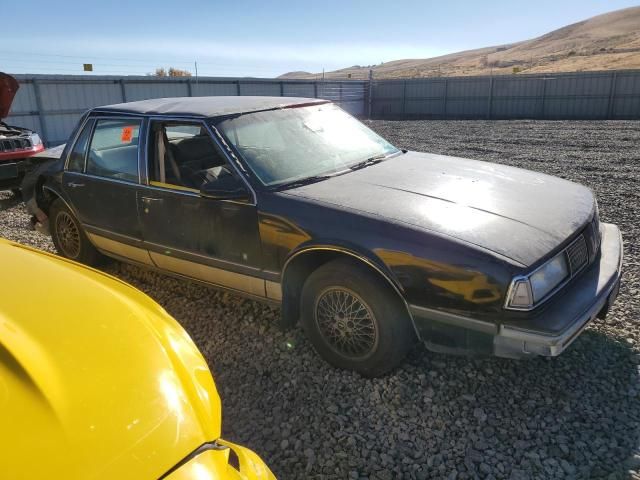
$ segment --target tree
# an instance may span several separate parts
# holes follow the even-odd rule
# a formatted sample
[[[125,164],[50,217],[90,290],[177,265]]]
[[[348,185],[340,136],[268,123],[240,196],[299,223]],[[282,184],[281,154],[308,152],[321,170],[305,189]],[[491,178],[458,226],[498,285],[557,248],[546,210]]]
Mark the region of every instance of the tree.
[[[154,71],[156,72],[151,75],[159,77],[189,77],[193,75],[189,71],[178,69],[170,66],[168,70],[163,67],[159,67]]]

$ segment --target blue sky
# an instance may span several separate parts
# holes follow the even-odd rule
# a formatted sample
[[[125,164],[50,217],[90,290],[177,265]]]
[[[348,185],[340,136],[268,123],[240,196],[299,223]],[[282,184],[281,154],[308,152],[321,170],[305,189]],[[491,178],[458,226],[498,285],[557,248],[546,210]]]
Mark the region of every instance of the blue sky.
[[[23,0],[15,6],[28,21],[3,22],[0,47],[0,71],[20,73],[82,74],[82,63],[94,63],[95,74],[146,74],[158,66],[185,68],[193,72],[197,60],[199,75],[272,77],[291,70],[320,71],[355,65],[366,65],[404,58],[426,58],[462,50],[525,40],[577,21],[612,10],[638,5],[640,1],[612,0],[512,0],[384,1],[372,0],[365,2],[324,0],[318,1],[191,0],[187,1],[137,0],[131,2]]]

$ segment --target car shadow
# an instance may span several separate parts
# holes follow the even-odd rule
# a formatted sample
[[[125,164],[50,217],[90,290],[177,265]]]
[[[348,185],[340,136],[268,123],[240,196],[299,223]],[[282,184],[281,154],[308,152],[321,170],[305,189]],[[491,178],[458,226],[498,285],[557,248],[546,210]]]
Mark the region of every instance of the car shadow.
[[[396,393],[404,407],[440,419],[432,426],[436,452],[445,450],[444,440],[453,438],[462,460],[462,471],[483,477],[483,462],[493,467],[500,463],[498,471],[512,472],[516,478],[564,477],[593,478],[625,478],[629,469],[639,467],[632,462],[640,440],[640,387],[638,367],[640,358],[624,337],[601,333],[598,324],[584,332],[559,358],[522,360],[458,357],[430,353],[418,348],[411,353],[403,373],[419,376],[426,396],[416,402],[415,385],[400,381]],[[437,434],[445,430],[448,435]]]

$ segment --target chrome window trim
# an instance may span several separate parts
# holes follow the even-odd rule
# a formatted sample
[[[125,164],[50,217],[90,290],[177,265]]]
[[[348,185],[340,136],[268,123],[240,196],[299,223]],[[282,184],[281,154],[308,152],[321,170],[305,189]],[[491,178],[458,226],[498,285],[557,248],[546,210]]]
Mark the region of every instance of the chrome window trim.
[[[85,154],[83,172],[69,172],[72,173],[80,173],[90,178],[94,178],[110,180],[131,185],[141,185],[141,168],[140,170],[142,144],[141,140],[146,134],[146,123],[144,118],[130,115],[116,115],[112,116],[106,115],[96,115],[88,114],[81,129],[79,129],[77,134],[74,139],[74,146],[85,125],[89,120],[93,120],[93,124],[91,133]],[[88,154],[94,135],[96,126],[99,120],[126,120],[131,119],[137,122],[140,121],[138,146],[137,153],[137,158],[138,182],[121,180],[110,177],[105,177],[87,173],[87,164]],[[68,171],[67,166],[72,148],[66,155],[64,171]]]
[[[86,178],[99,180],[121,184],[131,186],[140,186],[140,184],[133,181],[124,180],[115,178],[101,176],[88,173],[82,173]]]
[[[253,198],[252,205],[257,206],[257,194],[245,176],[244,166],[240,162],[233,151],[226,143],[221,143],[220,139],[224,139],[215,126],[209,125],[206,121],[202,121],[205,127],[212,137],[213,137],[214,141],[223,152],[228,162],[249,190]]]
[[[89,121],[93,122],[89,136],[89,141],[93,135],[93,128],[95,125],[94,117],[87,115],[83,121],[80,128],[76,132],[76,134],[73,139],[64,161],[63,171],[68,172],[68,166],[70,155],[74,149],[80,136]],[[84,174],[86,169],[86,161],[89,143],[88,140],[86,149],[84,153],[83,164],[83,168],[81,172],[70,171],[70,173]]]
[[[586,239],[583,228],[578,236],[560,251],[554,255],[535,269],[525,275],[518,275],[513,277],[506,294],[503,307],[505,310],[518,311],[530,311],[538,307],[546,302],[573,279],[577,275],[589,265],[589,257],[587,252],[587,260],[577,271],[572,272],[567,250],[576,243],[581,240],[587,245]],[[564,254],[569,274],[566,279],[561,282],[543,297],[542,299],[527,306],[513,306],[509,305],[512,295],[516,285],[519,281],[527,281],[529,284],[530,293],[533,301],[533,293],[530,285],[530,277],[543,268],[559,254]]]

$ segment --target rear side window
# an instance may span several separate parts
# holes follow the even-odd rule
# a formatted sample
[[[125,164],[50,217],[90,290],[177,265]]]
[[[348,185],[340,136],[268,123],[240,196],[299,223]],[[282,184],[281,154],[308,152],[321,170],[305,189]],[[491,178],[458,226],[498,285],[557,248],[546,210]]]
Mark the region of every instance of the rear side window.
[[[93,121],[88,121],[79,136],[70,154],[67,169],[68,171],[77,172],[83,172],[85,164],[85,157],[89,138],[93,124]]]
[[[139,178],[138,171],[138,151],[140,120],[104,120],[97,120],[88,153],[86,172],[93,175],[138,183]]]

